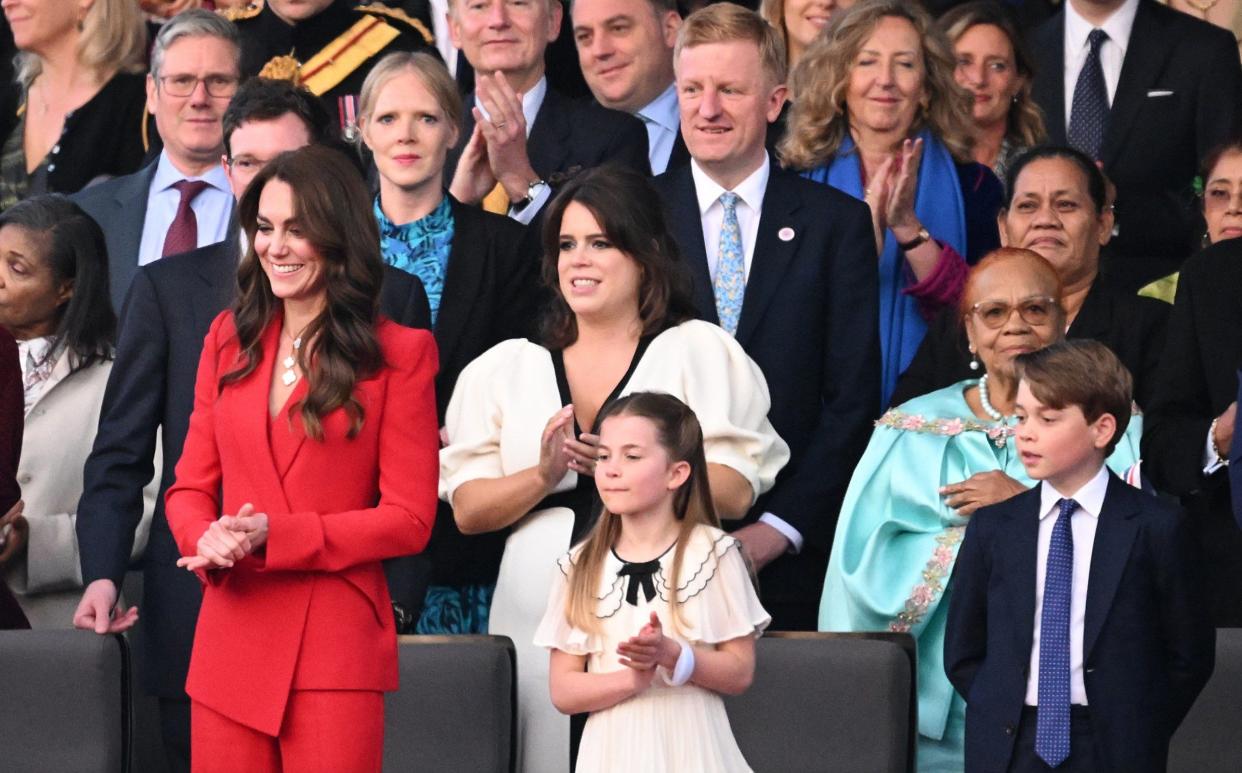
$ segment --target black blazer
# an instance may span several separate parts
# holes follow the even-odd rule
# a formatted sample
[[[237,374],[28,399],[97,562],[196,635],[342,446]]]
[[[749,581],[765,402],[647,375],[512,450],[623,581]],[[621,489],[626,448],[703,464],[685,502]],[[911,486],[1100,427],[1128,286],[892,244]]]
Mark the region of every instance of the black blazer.
[[[800,531],[806,544],[800,556],[779,558],[762,572],[760,585],[765,597],[818,605],[826,558],[833,537],[839,508],[852,471],[867,442],[878,407],[880,359],[878,333],[878,280],[874,237],[866,205],[829,186],[813,182],[772,165],[736,338],[764,373],[771,396],[770,421],[791,449],[791,460],[781,472],[773,489],[756,503],[746,522],[769,511]],[[656,178],[655,183],[666,203],[670,223],[691,274],[695,306],[703,320],[718,321],[691,167],[686,166]]]
[[[1089,291],[1078,314],[1066,333],[1067,339],[1095,339],[1108,345],[1130,371],[1134,379],[1134,399],[1141,407],[1149,404],[1153,394],[1164,341],[1165,327],[1171,308],[1167,303],[1116,289],[1097,279]],[[910,364],[899,380],[890,404],[895,406],[921,395],[982,374],[980,370],[971,370],[967,338],[957,309],[950,308],[942,311],[930,325],[927,334]]]
[[[1202,459],[1210,423],[1237,398],[1237,372],[1242,360],[1242,242],[1238,240],[1226,240],[1207,248],[1187,261],[1181,271],[1176,299],[1168,321],[1165,344],[1151,404],[1145,407],[1145,428],[1142,444],[1145,471],[1159,490],[1180,496],[1191,518],[1191,531],[1199,542],[1204,566],[1206,591],[1216,625],[1242,626],[1242,533],[1231,515],[1229,477],[1223,469],[1204,477]]]
[[[1204,616],[1194,571],[1194,553],[1177,510],[1109,475],[1108,488],[1098,522],[1088,582],[1083,641],[1084,679],[1099,770],[1119,773],[1165,771],[1169,740],[1213,671],[1215,632]],[[1033,638],[1041,490],[1039,486],[1003,502],[980,510],[970,520],[953,571],[945,645],[945,670],[956,689],[966,700],[966,771],[986,772],[1007,770],[1026,693]]]
[[[645,128],[640,120],[626,113],[601,107],[592,101],[573,101],[549,86],[528,137],[527,146],[528,158],[535,172],[555,188],[574,173],[612,162],[649,174],[648,142]],[[458,144],[448,153],[444,178],[451,181],[460,156],[474,129],[475,123],[471,108],[476,101],[473,94],[467,97]]]
[[[239,241],[234,233],[225,241],[139,267],[121,312],[115,360],[104,396],[96,441],[84,469],[84,486],[76,523],[84,585],[105,577],[119,586],[128,566],[134,532],[142,512],[142,488],[153,476],[152,460],[158,431],[162,440],[164,459],[160,491],[143,562],[147,691],[162,697],[182,698],[201,591],[196,577],[174,565],[179,555],[164,515],[164,493],[173,481],[193,406],[194,384],[203,341],[212,320],[232,302],[235,292]],[[429,327],[429,314],[425,292],[416,278],[392,268],[386,272],[381,305],[385,314],[407,326]]]
[[[1129,288],[1137,288],[1176,269],[1193,248],[1199,216],[1191,184],[1205,153],[1237,131],[1242,100],[1242,68],[1232,33],[1150,0],[1140,2],[1109,117],[1101,153],[1106,173],[1117,186],[1116,213],[1119,233],[1106,248],[1103,271]],[[1050,143],[1066,145],[1066,96],[1064,81],[1064,35],[1065,13],[1063,9],[1032,33],[1032,50],[1036,58],[1032,95],[1045,113]]]
[[[540,300],[544,297],[539,282],[539,260],[524,237],[526,229],[512,219],[483,211],[450,199],[454,221],[454,235],[434,334],[440,351],[440,369],[436,380],[437,406],[441,423],[457,379],[464,367],[497,343],[514,337],[534,338]],[[432,563],[431,583],[442,585],[494,584],[507,534],[503,532],[466,536],[458,530],[449,504],[440,501],[431,540],[425,553]]]
[[[130,285],[139,269],[138,256],[140,248],[150,186],[158,166],[158,157],[136,172],[110,180],[83,190],[72,196],[73,200],[102,227],[108,252],[110,292],[114,309],[120,311]]]

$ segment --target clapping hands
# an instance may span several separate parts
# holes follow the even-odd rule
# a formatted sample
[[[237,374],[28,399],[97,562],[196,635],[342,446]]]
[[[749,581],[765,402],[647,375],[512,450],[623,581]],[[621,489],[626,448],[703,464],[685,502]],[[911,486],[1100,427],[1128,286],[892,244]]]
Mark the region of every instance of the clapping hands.
[[[650,615],[650,620],[636,635],[618,645],[617,652],[620,657],[620,663],[632,670],[636,682],[637,692],[650,684],[657,666],[662,666],[671,672],[675,668],[682,649],[674,639],[667,637],[663,634],[662,625],[657,613],[653,611]]]
[[[252,503],[245,503],[234,516],[225,515],[211,524],[198,541],[196,555],[184,557],[177,561],[177,566],[192,571],[203,569],[231,568],[235,563],[264,545],[268,534],[268,516],[264,513],[256,513]]]
[[[920,226],[914,208],[920,162],[923,150],[923,140],[917,139],[912,141],[907,139],[903,143],[900,151],[893,153],[882,163],[868,182],[864,198],[871,208],[879,252],[883,250],[884,235],[887,230],[911,230],[916,232]]]

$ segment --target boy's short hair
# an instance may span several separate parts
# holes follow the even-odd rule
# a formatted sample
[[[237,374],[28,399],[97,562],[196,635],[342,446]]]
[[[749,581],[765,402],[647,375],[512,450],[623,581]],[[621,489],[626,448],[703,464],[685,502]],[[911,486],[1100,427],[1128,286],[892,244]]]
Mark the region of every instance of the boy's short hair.
[[[1079,407],[1088,423],[1092,423],[1105,413],[1112,414],[1116,422],[1116,430],[1105,451],[1105,455],[1111,455],[1128,426],[1131,413],[1133,381],[1130,373],[1108,346],[1095,340],[1078,339],[1063,341],[1015,358],[1017,376],[1028,383],[1031,392],[1041,403],[1058,410],[1073,406]]]

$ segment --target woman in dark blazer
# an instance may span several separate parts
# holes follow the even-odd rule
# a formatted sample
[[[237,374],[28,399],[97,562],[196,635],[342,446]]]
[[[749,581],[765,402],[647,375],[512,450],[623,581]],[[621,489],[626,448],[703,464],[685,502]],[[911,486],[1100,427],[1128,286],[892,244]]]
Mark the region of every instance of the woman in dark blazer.
[[[453,79],[440,61],[425,53],[394,53],[377,62],[361,89],[359,119],[362,139],[373,155],[379,175],[379,191],[374,207],[385,262],[419,277],[427,292],[442,366],[436,380],[438,413],[441,421],[461,370],[500,340],[533,335],[539,295],[535,246],[527,240],[526,229],[514,221],[459,202],[444,190],[443,171],[447,154],[457,141],[463,104]],[[504,544],[504,533],[464,537],[456,527],[449,507],[442,506],[428,552],[430,580],[426,603],[415,628],[418,633],[485,633],[492,593]]]
[[[383,693],[397,688],[396,636],[382,559],[419,552],[430,535],[436,498],[438,441],[434,402],[435,344],[428,332],[401,327],[377,314],[383,268],[365,184],[346,159],[333,150],[312,146],[280,155],[255,177],[239,206],[250,247],[239,268],[237,305],[216,318],[205,341],[195,389],[195,406],[174,484],[167,493],[167,519],[184,558],[177,563],[197,573],[205,585],[187,682],[191,702],[191,752],[194,771],[379,771],[383,756]]]

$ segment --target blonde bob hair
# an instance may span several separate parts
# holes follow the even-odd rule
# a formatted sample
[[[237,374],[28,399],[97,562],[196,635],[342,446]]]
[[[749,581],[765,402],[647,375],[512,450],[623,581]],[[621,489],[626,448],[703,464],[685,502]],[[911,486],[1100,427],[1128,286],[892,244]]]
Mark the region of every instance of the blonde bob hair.
[[[946,146],[953,157],[962,162],[970,161],[973,141],[972,106],[970,95],[955,82],[955,59],[952,48],[943,32],[935,27],[930,16],[920,5],[902,0],[861,0],[857,4],[831,18],[828,26],[806,50],[792,73],[790,88],[797,96],[790,111],[787,132],[777,151],[784,166],[797,169],[810,169],[824,164],[838,152],[850,130],[846,96],[858,53],[884,18],[904,19],[914,26],[921,40],[924,76],[921,108],[908,132],[910,136],[927,127]]]
[[[105,82],[115,73],[141,73],[145,71],[145,58],[148,40],[147,31],[138,3],[134,0],[94,0],[79,23],[78,63],[98,74],[101,83]],[[16,80],[27,90],[42,70],[42,60],[33,52],[20,52],[16,60],[17,69]]]
[[[359,98],[359,115],[363,121],[369,121],[374,110],[379,94],[387,83],[397,76],[407,72],[415,74],[431,94],[443,114],[445,120],[452,127],[460,127],[463,109],[463,103],[455,82],[443,63],[430,54],[423,52],[395,52],[384,57],[373,67],[363,82]]]
[[[780,33],[755,12],[727,1],[707,6],[689,15],[681,26],[674,49],[674,62],[679,61],[681,50],[707,44],[741,41],[754,43],[759,49],[761,68],[772,86],[784,84],[787,76],[787,65],[785,44]]]

